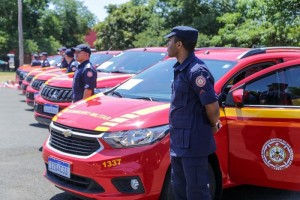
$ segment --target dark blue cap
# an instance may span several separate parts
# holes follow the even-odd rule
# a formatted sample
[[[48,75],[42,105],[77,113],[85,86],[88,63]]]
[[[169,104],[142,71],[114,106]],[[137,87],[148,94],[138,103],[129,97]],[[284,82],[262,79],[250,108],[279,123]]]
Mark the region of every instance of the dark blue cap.
[[[74,55],[74,50],[73,50],[69,48],[70,49],[66,49],[65,54],[66,55],[69,57],[72,57],[73,59]]]
[[[173,36],[176,36],[181,39],[185,41],[197,41],[198,35],[198,30],[191,27],[185,26],[177,26],[173,28],[170,33],[165,36],[164,38],[169,38]]]
[[[58,51],[66,51],[68,49],[64,46],[63,46],[59,48]]]
[[[89,46],[85,44],[79,44],[81,45],[77,45],[77,46],[72,48],[73,51],[83,51],[88,53],[91,54],[91,50]]]
[[[49,54],[46,52],[42,52],[41,51],[40,56],[47,56]]]

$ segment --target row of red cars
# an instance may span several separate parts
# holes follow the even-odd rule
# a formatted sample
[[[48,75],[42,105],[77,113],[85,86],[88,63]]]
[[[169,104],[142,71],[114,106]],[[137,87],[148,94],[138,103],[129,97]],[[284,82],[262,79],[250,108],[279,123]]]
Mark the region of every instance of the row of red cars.
[[[97,89],[99,93],[87,99],[71,104],[71,90],[72,74],[61,75],[46,81],[40,89],[34,100],[35,116],[40,123],[50,124],[49,128],[50,134],[43,146],[43,158],[46,166],[45,177],[58,187],[66,191],[88,199],[123,200],[143,199],[148,200],[171,200],[169,141],[168,115],[173,77],[173,66],[177,60],[167,57],[166,48],[128,49],[99,66]],[[299,133],[300,129],[300,48],[293,47],[253,48],[201,48],[195,50],[195,55],[204,61],[216,80],[215,90],[219,97],[221,119],[223,126],[215,136],[217,151],[209,157],[210,193],[215,200],[221,198],[223,188],[247,184],[300,191],[300,177],[296,176],[299,169],[300,155]],[[150,62],[142,52],[151,52],[157,61]],[[33,79],[31,86],[41,75],[37,75]],[[126,54],[130,54],[129,59],[123,59]]]

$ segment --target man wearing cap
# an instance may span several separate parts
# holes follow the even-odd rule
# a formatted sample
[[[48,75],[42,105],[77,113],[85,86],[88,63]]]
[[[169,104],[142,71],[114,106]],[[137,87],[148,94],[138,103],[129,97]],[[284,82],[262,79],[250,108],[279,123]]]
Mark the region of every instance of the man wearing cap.
[[[67,71],[66,71],[67,73],[74,72],[75,72],[78,65],[78,63],[79,62],[75,61],[74,56],[74,51],[71,49],[66,49],[64,56],[64,60],[66,60],[67,66]]]
[[[47,52],[42,52],[40,55],[42,62],[41,67],[42,65],[42,68],[46,67],[50,67],[50,64],[47,58],[48,54]]]
[[[208,155],[212,154],[216,148],[213,133],[217,132],[221,126],[219,122],[219,109],[218,98],[214,90],[214,79],[204,63],[194,55],[194,51],[197,41],[198,35],[198,31],[192,27],[184,26],[178,26],[173,28],[171,32],[164,37],[168,39],[168,56],[176,58],[178,62],[174,65],[174,80],[172,86],[172,93],[169,116],[170,134],[170,149],[172,173],[171,174],[174,198],[177,200],[211,200],[209,187],[208,166]]]
[[[67,49],[67,48],[63,46],[58,49],[58,53],[62,56],[62,62],[57,65],[58,67],[63,68],[67,68],[68,66],[68,64],[65,58],[65,52]]]
[[[76,56],[76,60],[80,63],[77,68],[74,75],[73,82],[73,102],[80,101],[78,100],[84,99],[94,94],[94,89],[96,86],[97,73],[91,62],[89,60],[91,53],[90,47],[85,44],[81,44],[71,49],[75,51]]]
[[[39,60],[39,56],[37,54],[33,54],[32,59],[33,57],[31,64],[31,66],[41,66],[41,61]]]

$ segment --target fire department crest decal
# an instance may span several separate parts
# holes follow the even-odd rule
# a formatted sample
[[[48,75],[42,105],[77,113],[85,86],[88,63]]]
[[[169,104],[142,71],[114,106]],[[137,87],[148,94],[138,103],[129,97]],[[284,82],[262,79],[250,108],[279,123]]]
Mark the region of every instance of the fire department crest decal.
[[[199,87],[203,87],[206,83],[206,80],[204,76],[201,75],[197,77],[195,83],[196,81],[196,85]]]
[[[281,139],[277,138],[275,138],[268,140],[263,146],[261,151],[261,155],[264,162],[267,166],[275,170],[283,170],[289,167],[291,164],[293,160],[293,151],[290,145],[285,141]]]

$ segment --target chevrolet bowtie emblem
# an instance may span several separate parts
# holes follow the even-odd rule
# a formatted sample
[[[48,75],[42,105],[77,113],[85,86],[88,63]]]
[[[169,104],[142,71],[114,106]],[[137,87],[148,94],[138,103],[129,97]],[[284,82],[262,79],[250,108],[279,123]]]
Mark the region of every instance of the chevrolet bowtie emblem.
[[[68,137],[72,136],[72,131],[68,129],[64,131],[63,132],[62,134],[66,137]]]

